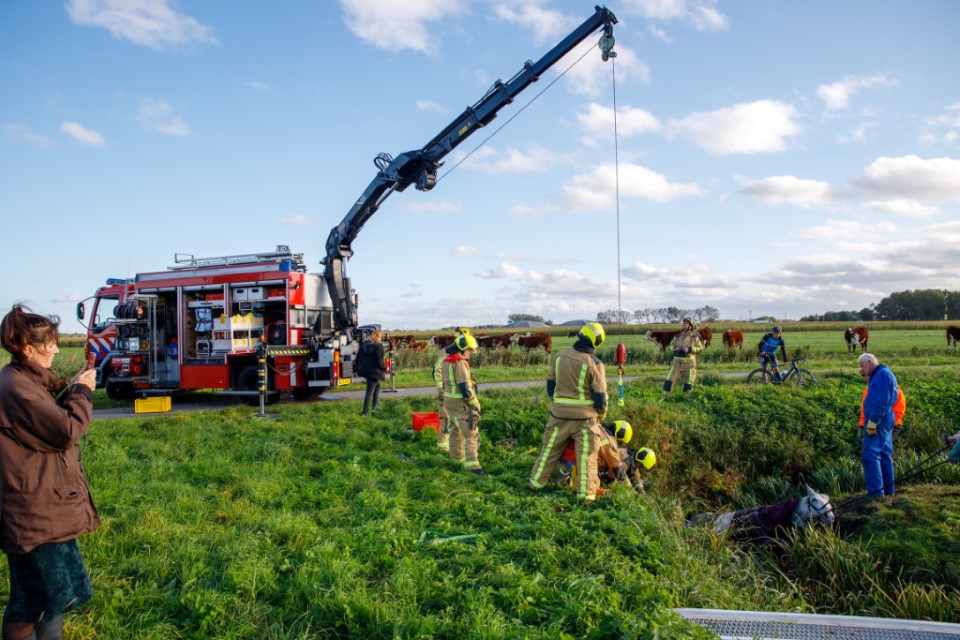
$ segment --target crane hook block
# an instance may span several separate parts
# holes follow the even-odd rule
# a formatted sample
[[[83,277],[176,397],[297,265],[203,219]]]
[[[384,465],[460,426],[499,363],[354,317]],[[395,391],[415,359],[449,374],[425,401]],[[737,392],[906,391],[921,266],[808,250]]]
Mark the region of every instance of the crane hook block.
[[[604,62],[611,58],[616,57],[617,53],[613,49],[615,43],[615,39],[613,35],[613,27],[612,23],[609,23],[604,26],[604,34],[600,39],[598,45],[602,53],[602,59]]]

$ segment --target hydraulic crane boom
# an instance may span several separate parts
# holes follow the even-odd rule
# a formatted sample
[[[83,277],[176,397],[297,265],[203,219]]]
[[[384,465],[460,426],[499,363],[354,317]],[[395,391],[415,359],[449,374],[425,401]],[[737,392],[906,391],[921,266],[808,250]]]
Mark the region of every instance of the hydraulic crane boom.
[[[324,260],[324,277],[333,303],[335,327],[350,341],[358,322],[347,266],[352,250],[352,243],[366,222],[394,191],[403,191],[413,183],[419,191],[429,191],[436,184],[438,168],[443,164],[441,160],[475,131],[492,121],[501,109],[512,102],[515,97],[576,46],[600,28],[604,31],[599,43],[603,60],[616,56],[612,31],[617,20],[614,14],[604,7],[596,6],[594,14],[536,62],[527,61],[519,72],[506,82],[498,80],[478,102],[467,109],[421,149],[405,152],[394,158],[382,152],[373,160],[379,172],[341,222],[331,230],[326,243],[326,256]]]

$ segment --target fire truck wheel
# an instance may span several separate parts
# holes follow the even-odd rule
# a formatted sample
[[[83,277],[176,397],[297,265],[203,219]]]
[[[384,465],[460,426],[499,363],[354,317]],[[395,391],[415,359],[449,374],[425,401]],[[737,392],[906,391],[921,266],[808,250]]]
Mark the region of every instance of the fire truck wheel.
[[[237,378],[237,382],[236,389],[244,391],[259,391],[259,368],[255,365],[250,365],[241,370]],[[273,404],[279,400],[279,392],[269,390],[269,381],[266,399],[266,404]],[[247,404],[254,405],[259,404],[259,396],[252,396],[245,400]]]
[[[298,387],[291,390],[291,394],[294,399],[298,401],[303,401],[312,399],[318,397],[322,392],[324,388],[322,387]]]
[[[136,396],[133,384],[129,382],[125,382],[115,381],[109,378],[104,385],[107,397],[113,400],[132,400]]]

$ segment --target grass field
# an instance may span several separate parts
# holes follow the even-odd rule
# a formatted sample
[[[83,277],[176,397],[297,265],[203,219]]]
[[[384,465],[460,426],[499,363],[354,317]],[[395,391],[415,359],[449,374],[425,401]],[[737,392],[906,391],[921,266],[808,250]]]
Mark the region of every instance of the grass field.
[[[256,418],[251,407],[96,421],[84,442],[84,462],[104,525],[80,541],[95,586],[95,599],[66,621],[70,638],[702,638],[713,636],[675,617],[673,607],[819,612],[960,622],[960,468],[945,464],[899,487],[896,499],[863,504],[843,513],[836,529],[807,532],[767,551],[752,551],[682,523],[690,513],[765,504],[798,495],[805,480],[841,502],[864,491],[854,429],[863,384],[835,332],[784,332],[789,346],[803,348],[822,383],[812,388],[751,387],[716,373],[752,369],[752,357],[725,360],[713,347],[701,361],[701,383],[690,393],[658,401],[666,364],[640,336],[612,336],[604,357],[622,340],[637,356],[627,370],[642,377],[628,384],[625,407],[611,407],[611,418],[628,418],[636,429],[635,444],[654,447],[661,461],[649,475],[644,497],[617,487],[592,508],[580,507],[571,491],[556,486],[534,493],[525,486],[549,410],[542,387],[486,392],[483,401],[481,460],[491,477],[472,477],[436,450],[430,434],[409,431],[411,412],[433,410],[433,397],[384,397],[381,414],[360,420],[358,402],[280,403],[276,419]],[[870,345],[896,372],[910,399],[905,432],[896,445],[897,470],[901,477],[940,448],[942,435],[960,429],[960,355],[933,340],[942,330],[900,329]],[[546,363],[498,353],[476,369],[481,384],[500,376],[542,380]],[[64,376],[81,366],[79,353],[65,346],[57,367]],[[429,384],[425,369],[401,368],[398,383]],[[0,601],[6,598],[5,562],[0,567]],[[523,365],[498,366],[493,357],[514,358]],[[433,535],[476,535],[466,543]]]

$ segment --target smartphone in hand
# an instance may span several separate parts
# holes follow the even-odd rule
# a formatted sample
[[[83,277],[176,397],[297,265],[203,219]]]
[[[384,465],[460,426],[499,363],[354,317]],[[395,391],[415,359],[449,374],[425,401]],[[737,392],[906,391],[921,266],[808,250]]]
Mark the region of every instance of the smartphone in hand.
[[[86,365],[84,370],[90,370],[95,368],[96,364],[96,355],[94,351],[89,351],[87,357]]]

